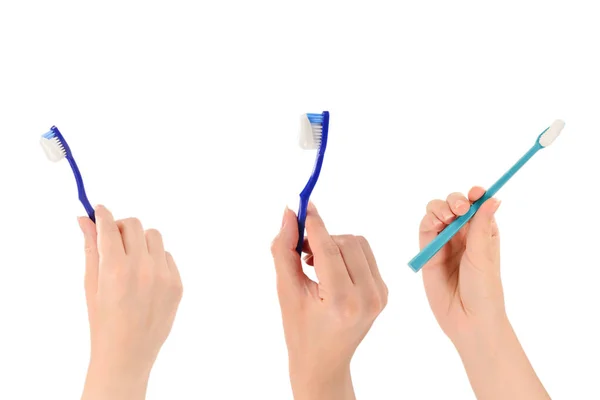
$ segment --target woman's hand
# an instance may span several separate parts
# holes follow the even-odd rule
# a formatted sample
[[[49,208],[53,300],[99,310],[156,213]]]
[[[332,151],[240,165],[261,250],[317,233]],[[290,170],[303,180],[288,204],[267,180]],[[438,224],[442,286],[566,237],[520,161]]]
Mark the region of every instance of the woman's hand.
[[[161,347],[169,335],[182,295],[182,284],[177,267],[171,255],[165,251],[160,233],[155,230],[144,231],[138,219],[128,219],[116,222],[110,212],[100,205],[96,210],[97,225],[87,218],[80,218],[80,225],[85,238],[86,268],[85,285],[91,334],[91,359],[82,400],[133,400],[144,399],[150,372]]]
[[[315,207],[310,204],[306,224],[307,239],[304,250],[307,255],[307,263],[314,266],[319,283],[312,281],[303,272],[300,257],[295,250],[299,235],[296,216],[292,211],[286,209],[281,230],[271,246],[277,274],[277,284],[289,357],[290,376],[295,399],[325,400],[343,400],[355,398],[350,374],[350,362],[355,351],[387,303],[388,290],[381,277],[372,251],[366,239],[352,235],[330,236]]]
[[[500,270],[500,252],[499,233],[494,215],[501,203],[493,198],[486,201],[469,222],[423,269],[423,278],[430,305],[440,326],[452,341],[458,350],[478,400],[550,400],[548,395],[528,360],[506,316]],[[435,200],[429,203],[420,228],[421,249],[458,216],[466,214],[473,202],[479,199],[485,192],[483,188],[475,187],[469,193],[468,198],[458,193],[451,194],[446,200]]]
[[[440,326],[453,342],[460,341],[463,336],[469,335],[475,330],[494,327],[506,323],[503,290],[500,275],[500,253],[499,232],[494,216],[500,202],[494,198],[485,202],[468,224],[452,238],[426,265],[422,270],[425,287],[430,305]],[[470,205],[484,194],[485,190],[479,187],[473,187],[469,193],[468,198],[459,193],[453,193],[445,200],[433,200],[427,206],[427,212],[421,223],[419,236],[422,249],[441,232],[452,221],[468,212]]]

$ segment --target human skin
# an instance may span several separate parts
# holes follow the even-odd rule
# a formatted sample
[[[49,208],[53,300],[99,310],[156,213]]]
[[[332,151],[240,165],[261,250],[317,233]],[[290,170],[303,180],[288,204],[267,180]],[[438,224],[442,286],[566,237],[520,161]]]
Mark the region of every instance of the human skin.
[[[500,249],[499,232],[494,215],[501,203],[493,198],[485,202],[469,223],[422,269],[425,290],[432,310],[441,328],[454,344],[459,353],[474,391],[479,400],[546,400],[550,398],[536,374],[522,348],[506,314],[500,271]],[[420,225],[420,247],[424,247],[458,216],[466,214],[472,202],[478,200],[486,191],[480,187],[473,187],[467,197],[459,193],[453,193],[445,200],[433,200],[427,206],[426,214]]]
[[[284,213],[281,230],[271,246],[276,269],[277,285],[288,352],[290,378],[295,400],[348,400],[355,399],[350,370],[351,359],[357,348],[387,303],[388,290],[380,275],[375,258],[367,240],[362,237],[352,235],[330,236],[315,207],[311,204],[308,209],[306,224],[307,239],[304,248],[307,264],[314,267],[319,283],[311,280],[304,274],[300,257],[296,250],[298,231],[296,215],[287,208]]]
[[[88,218],[80,218],[79,223],[85,239],[86,270],[85,275],[85,288],[91,335],[91,355],[82,400],[144,400],[150,373],[158,353],[169,334],[182,296],[182,284],[177,267],[172,257],[164,248],[161,234],[155,230],[144,231],[138,219],[115,221],[111,213],[104,206],[97,206],[96,211],[97,226]]]

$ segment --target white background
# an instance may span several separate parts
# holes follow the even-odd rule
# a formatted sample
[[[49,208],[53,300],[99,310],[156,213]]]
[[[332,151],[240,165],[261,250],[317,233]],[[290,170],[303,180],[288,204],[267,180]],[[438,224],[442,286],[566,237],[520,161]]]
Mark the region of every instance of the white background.
[[[473,399],[458,356],[437,325],[427,305],[420,278],[405,265],[417,250],[417,228],[428,200],[478,185],[489,186],[517,160],[556,117],[568,123],[557,142],[539,154],[499,193],[503,275],[509,316],[543,383],[555,399],[597,399],[600,353],[598,231],[598,204],[600,73],[598,12],[594,2],[558,1],[289,2],[287,1],[152,2],[4,1],[0,4],[0,188],[0,399],[79,398],[86,370],[89,346],[83,287],[83,251],[75,216],[83,213],[68,163],[50,164],[38,144],[39,136],[55,123],[67,138],[81,167],[92,202],[106,204],[118,218],[137,216],[148,227],[159,227],[183,274],[185,293],[175,327],[156,364],[148,393],[148,399],[290,399],[287,364],[269,246],[286,203],[293,205],[310,172],[314,153],[305,154],[295,145],[300,113],[331,111],[330,142],[322,176],[313,197],[332,233],[364,234],[371,241],[390,292],[390,303],[354,357],[353,372],[357,396],[362,399]]]

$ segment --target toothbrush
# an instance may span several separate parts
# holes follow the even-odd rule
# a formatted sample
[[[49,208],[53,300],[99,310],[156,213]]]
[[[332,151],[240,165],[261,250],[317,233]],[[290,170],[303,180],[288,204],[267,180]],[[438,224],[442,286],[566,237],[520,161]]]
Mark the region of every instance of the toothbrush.
[[[327,145],[329,122],[329,112],[325,111],[320,114],[309,113],[301,116],[300,139],[300,147],[306,150],[317,150],[316,160],[313,171],[305,187],[300,194],[300,202],[298,214],[298,219],[299,239],[296,250],[300,254],[302,253],[304,238],[305,224],[307,213],[307,209],[310,197],[319,177]]]
[[[552,144],[559,135],[566,124],[560,120],[556,120],[553,124],[541,133],[532,148],[506,173],[493,185],[491,186],[481,198],[472,204],[468,212],[464,215],[459,217],[450,224],[418,254],[411,260],[408,264],[414,272],[418,272],[431,258],[435,256],[442,247],[470,220],[479,209],[485,201],[491,198],[508,182],[510,178],[530,160],[538,151]]]
[[[40,142],[48,158],[53,162],[57,162],[65,158],[67,159],[73,171],[78,189],[79,199],[83,205],[90,219],[95,223],[95,212],[87,197],[81,174],[68,144],[56,126],[52,126],[49,132],[42,135]]]

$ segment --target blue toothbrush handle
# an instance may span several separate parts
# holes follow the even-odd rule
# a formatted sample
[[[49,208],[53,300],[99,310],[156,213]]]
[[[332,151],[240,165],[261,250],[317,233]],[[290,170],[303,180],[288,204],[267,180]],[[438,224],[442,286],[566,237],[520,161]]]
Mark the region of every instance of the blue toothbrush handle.
[[[299,238],[296,250],[300,256],[302,253],[304,241],[305,226],[307,214],[307,210],[309,199],[309,197],[301,195],[300,198],[300,202],[298,214],[298,222]]]
[[[79,199],[86,211],[89,217],[94,223],[96,222],[95,215],[95,211],[88,199],[82,177],[78,167],[75,161],[72,157],[66,157],[73,171],[77,185]]]

